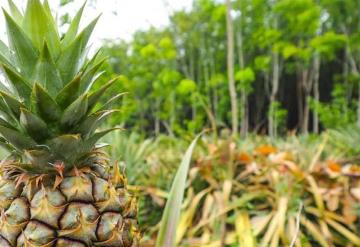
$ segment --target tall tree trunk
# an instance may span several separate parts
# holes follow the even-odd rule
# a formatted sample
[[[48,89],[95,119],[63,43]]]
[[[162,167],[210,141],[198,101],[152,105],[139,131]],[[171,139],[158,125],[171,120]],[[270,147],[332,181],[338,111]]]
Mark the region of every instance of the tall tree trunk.
[[[272,73],[272,84],[270,98],[270,102],[269,107],[270,105],[270,110],[268,118],[268,123],[269,135],[272,137],[276,137],[276,131],[277,125],[274,118],[273,105],[275,103],[277,94],[279,89],[280,71],[279,58],[279,54],[278,52],[274,52],[272,56],[273,60]]]
[[[189,60],[190,70],[189,68],[190,79],[195,80],[195,67],[194,50],[192,46],[190,45],[189,49],[190,51]]]
[[[310,110],[309,103],[309,98],[311,94],[312,83],[311,79],[313,77],[308,74],[310,74],[310,70],[307,68],[303,68],[301,77],[302,87],[302,88],[304,92],[303,111],[302,127],[301,128],[303,134],[307,134],[309,129]]]
[[[175,92],[172,92],[170,96],[171,98],[171,105],[172,103],[171,109],[169,121],[170,125],[171,126],[169,126],[172,133],[174,130],[175,125],[176,121],[176,96]]]
[[[240,131],[241,137],[246,137],[246,136],[248,132],[249,119],[248,112],[248,101],[247,94],[245,90],[246,89],[241,89],[241,93],[240,97],[241,97],[240,101],[241,105],[240,104],[241,110],[241,129]],[[245,67],[244,57],[243,48],[243,43],[242,32],[241,23],[239,23],[239,30],[237,30],[237,39],[238,57],[239,67],[242,71]]]
[[[304,98],[303,89],[303,85],[302,79],[301,72],[298,68],[297,74],[296,93],[297,102],[298,114],[298,126],[296,127],[302,131],[303,122],[304,116],[303,118],[304,113],[304,109],[303,96]]]
[[[345,51],[345,56],[343,60],[343,76],[346,89],[346,95],[347,103],[351,103],[352,99],[353,91],[353,85],[350,81],[348,77],[349,77],[349,51],[350,53],[349,48],[350,47],[346,46]]]
[[[356,61],[349,46],[349,44],[347,44],[346,47],[346,55],[347,59],[348,59],[352,74],[354,74],[358,79],[359,75],[359,71],[357,66]],[[357,112],[357,126],[360,127],[360,82],[357,83],[359,83],[358,87]],[[349,36],[347,29],[345,25],[342,25],[341,28],[346,35]],[[360,26],[360,21],[359,24]]]
[[[212,99],[211,99],[213,115],[214,115],[215,121],[217,121],[218,117],[218,86],[216,85],[211,85],[211,89]],[[216,69],[215,60],[213,52],[210,52],[211,56],[210,63],[209,61],[210,67],[210,78],[212,78],[216,73]]]
[[[155,103],[155,124],[154,128],[155,128],[154,130],[156,135],[158,135],[160,132],[160,119],[159,115],[160,111],[160,99],[158,96]]]
[[[321,59],[319,53],[317,53],[315,54],[314,63],[314,68],[313,87],[313,92],[314,100],[317,102],[321,101],[320,100],[319,82],[320,70]],[[319,133],[319,118],[318,114],[317,109],[314,109],[313,112],[313,132],[315,133]]]
[[[236,137],[238,130],[238,123],[237,94],[235,85],[234,72],[234,38],[233,23],[231,15],[231,8],[232,10],[231,2],[230,0],[226,0],[227,13],[226,17],[227,37],[227,66],[228,80],[229,92],[231,101],[232,123],[232,135]]]

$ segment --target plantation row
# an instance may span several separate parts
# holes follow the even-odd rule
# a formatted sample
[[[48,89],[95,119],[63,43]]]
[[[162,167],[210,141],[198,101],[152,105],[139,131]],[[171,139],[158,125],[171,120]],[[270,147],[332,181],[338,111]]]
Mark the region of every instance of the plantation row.
[[[360,242],[360,210],[360,189],[359,149],[354,144],[360,137],[360,129],[353,128],[341,131],[331,131],[318,137],[304,136],[290,136],[284,139],[271,140],[267,137],[251,136],[245,140],[235,141],[231,139],[214,140],[211,136],[204,136],[195,149],[187,183],[187,188],[176,233],[176,246],[183,247],[189,246],[193,247],[230,246],[253,247],[258,246],[301,246],[358,246]],[[119,143],[117,147],[112,147],[112,157],[123,160],[127,165],[128,178],[138,191],[140,200],[139,219],[143,231],[142,246],[154,246],[165,204],[169,196],[168,192],[174,176],[187,145],[187,141],[164,136],[145,140],[135,133],[129,135],[120,134],[109,137],[108,141]]]

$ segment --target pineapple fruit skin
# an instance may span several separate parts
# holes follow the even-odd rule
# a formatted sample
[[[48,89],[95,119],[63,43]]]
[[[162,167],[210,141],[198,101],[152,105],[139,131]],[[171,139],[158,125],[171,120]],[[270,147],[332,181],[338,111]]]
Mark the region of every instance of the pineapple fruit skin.
[[[94,172],[90,172],[64,177],[62,181],[55,189],[52,185],[36,184],[35,180],[16,186],[15,181],[3,179],[0,183],[0,207],[2,212],[0,224],[0,247],[30,247],[35,246],[48,247],[74,247],[97,246],[126,247],[137,247],[139,239],[137,227],[137,205],[136,198],[129,193],[125,185],[115,185],[106,175],[102,176]]]

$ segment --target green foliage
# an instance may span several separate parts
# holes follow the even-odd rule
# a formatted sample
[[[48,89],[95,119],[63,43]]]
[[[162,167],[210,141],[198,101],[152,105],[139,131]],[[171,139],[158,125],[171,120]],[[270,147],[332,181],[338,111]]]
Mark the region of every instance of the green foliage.
[[[287,114],[288,114],[287,110],[283,108],[280,102],[277,101],[273,101],[269,108],[268,115],[270,117],[273,119],[274,126],[273,127],[280,133],[285,133],[286,131],[286,124]]]
[[[181,95],[188,95],[195,92],[197,87],[196,83],[192,80],[186,79],[182,79],[184,80],[181,80],[176,89],[177,92]]]
[[[238,82],[239,81],[238,87],[244,90],[248,93],[251,93],[252,89],[252,84],[255,80],[255,74],[252,68],[248,67],[235,73],[235,78]]]
[[[338,50],[344,46],[347,40],[346,36],[341,34],[337,34],[331,31],[330,31],[320,36],[318,36],[312,39],[310,43],[311,47],[313,48],[320,53],[320,54],[330,58],[330,59],[334,59],[335,57],[335,51]]]
[[[311,103],[312,108],[318,112],[321,124],[326,128],[337,128],[344,127],[355,122],[356,120],[356,103],[351,101],[351,102],[348,101],[346,93],[346,88],[341,84],[336,84],[332,92],[332,101],[329,103],[323,103],[312,100]]]
[[[292,44],[289,44],[285,45],[282,49],[282,54],[285,59],[287,59],[293,56],[295,56],[301,51],[294,45]]]
[[[269,117],[282,119],[284,114],[280,108],[295,109],[288,114],[288,122],[279,121],[281,131],[286,128],[299,128],[303,125],[302,112],[309,101],[306,97],[314,97],[315,89],[320,90],[320,104],[312,103],[310,115],[319,114],[323,127],[333,126],[340,113],[335,117],[325,113],[341,106],[340,98],[335,104],[335,98],[343,96],[336,94],[331,101],[329,96],[338,74],[343,74],[349,83],[342,82],[351,114],[340,122],[355,121],[353,101],[358,97],[356,90],[359,79],[356,71],[359,67],[360,48],[359,21],[356,10],[360,6],[352,0],[346,0],[342,5],[339,1],[327,0],[281,0],[277,1],[257,0],[232,0],[234,31],[234,57],[236,88],[239,99],[243,93],[248,106],[249,130],[269,132],[267,125]],[[220,129],[229,127],[231,122],[230,102],[226,64],[226,6],[224,2],[195,0],[191,10],[177,10],[170,14],[170,24],[163,28],[153,28],[135,33],[131,41],[107,41],[104,45],[104,54],[110,57],[110,61],[102,66],[108,79],[119,74],[127,78],[112,88],[117,92],[124,91],[129,92],[129,96],[116,102],[122,109],[121,114],[111,118],[110,122],[132,127],[147,135],[166,133],[178,135],[190,134],[215,125]],[[275,89],[275,99],[281,105],[269,105],[270,98]],[[308,130],[316,129],[310,116]],[[279,76],[279,86],[273,85]],[[328,103],[334,106],[323,108]],[[205,104],[197,100],[199,96]],[[329,125],[322,122],[334,122]],[[281,116],[274,114],[279,111]]]
[[[360,127],[356,126],[355,127],[353,124],[349,124],[345,126],[341,126],[341,128],[336,128],[329,130],[330,142],[333,147],[339,152],[342,157],[348,157],[346,158],[356,157],[357,161],[359,158],[360,152],[360,148],[358,144],[357,143],[359,142],[360,138]]]
[[[258,70],[264,72],[268,71],[271,62],[271,58],[270,57],[265,55],[261,55],[256,57],[254,62],[256,70]]]
[[[157,52],[156,48],[154,44],[149,44],[145,46],[146,47],[141,48],[140,52],[141,56],[143,56],[145,58],[152,58],[150,57],[156,56]]]
[[[343,246],[351,242],[355,244],[359,243],[357,224],[357,219],[348,219],[349,224],[342,224],[345,215],[353,217],[357,212],[344,210],[350,201],[350,208],[357,207],[357,203],[345,195],[356,190],[356,183],[348,183],[350,176],[346,175],[351,172],[341,165],[345,157],[352,161],[359,156],[358,142],[360,131],[351,125],[346,129],[330,131],[321,135],[304,135],[298,136],[290,135],[285,138],[270,138],[265,136],[251,135],[247,138],[235,139],[219,139],[215,141],[209,136],[203,136],[193,154],[193,160],[186,183],[186,191],[183,201],[166,192],[170,190],[171,183],[177,171],[178,165],[188,145],[184,138],[173,138],[166,136],[160,136],[151,140],[143,138],[133,133],[129,136],[123,133],[118,147],[113,147],[113,158],[126,157],[129,163],[127,167],[129,179],[139,186],[142,192],[140,210],[140,220],[144,234],[143,245],[154,245],[159,228],[166,201],[177,199],[177,204],[172,206],[162,218],[169,219],[171,214],[175,219],[181,203],[181,210],[179,224],[174,223],[167,229],[169,240],[177,239],[176,246],[189,246],[187,242],[196,240],[203,245],[221,241],[220,227],[225,224],[227,232],[233,237],[227,241],[227,245],[239,246],[243,238],[248,238],[250,234],[256,243],[279,242],[275,246],[286,245],[296,234],[292,228],[296,222],[296,216],[300,215],[302,220],[299,225],[298,242],[314,245],[328,243]],[[328,195],[334,191],[334,186],[349,186],[347,190]],[[247,213],[249,221],[240,221],[239,212]],[[240,231],[238,224],[240,222],[253,231]],[[338,236],[326,241],[323,234],[328,228],[330,236]],[[286,239],[279,238],[276,229],[283,229]],[[315,196],[320,196],[323,206],[323,210],[316,202]],[[329,227],[333,221],[337,221],[342,227]],[[229,178],[229,167],[235,168],[233,176]],[[339,200],[334,210],[332,200]],[[311,162],[315,162],[316,169],[311,170]],[[334,172],[329,168],[328,164],[335,165]],[[320,224],[326,224],[326,230],[321,229]],[[183,172],[182,180],[187,176],[187,172]],[[301,203],[303,207],[300,214],[299,209]],[[321,209],[324,215],[319,217]],[[322,189],[324,193],[317,194]],[[208,234],[209,228],[213,234]],[[271,225],[278,225],[275,229]],[[161,237],[158,241],[166,239]],[[168,213],[173,209],[173,214]],[[264,224],[258,224],[260,220]]]

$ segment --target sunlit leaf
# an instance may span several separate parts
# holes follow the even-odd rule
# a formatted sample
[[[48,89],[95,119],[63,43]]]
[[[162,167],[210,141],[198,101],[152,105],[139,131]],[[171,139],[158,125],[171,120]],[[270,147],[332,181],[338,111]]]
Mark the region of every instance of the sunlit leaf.
[[[156,247],[165,247],[163,246],[171,247],[175,246],[176,234],[176,229],[178,225],[180,214],[181,207],[185,189],[187,176],[190,165],[192,153],[196,144],[196,143],[200,136],[197,136],[190,145],[184,156],[176,175],[171,188],[169,197],[164,211],[158,236],[156,243]]]

